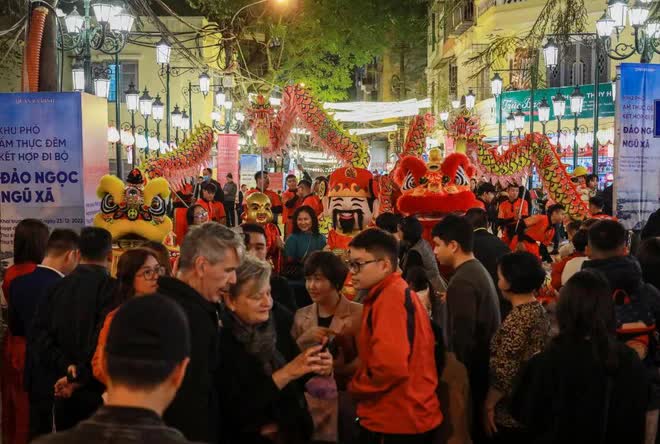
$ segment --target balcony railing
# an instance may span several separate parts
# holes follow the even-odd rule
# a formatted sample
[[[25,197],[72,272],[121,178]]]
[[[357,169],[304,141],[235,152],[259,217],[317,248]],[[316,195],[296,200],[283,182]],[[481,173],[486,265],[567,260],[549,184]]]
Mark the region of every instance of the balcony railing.
[[[481,0],[478,2],[477,9],[478,15],[480,16],[486,12],[486,11],[492,7],[513,4],[517,4],[522,3],[528,0]]]
[[[474,0],[459,0],[449,12],[447,16],[447,21],[445,29],[446,37],[456,36],[461,34],[474,24],[475,18]]]

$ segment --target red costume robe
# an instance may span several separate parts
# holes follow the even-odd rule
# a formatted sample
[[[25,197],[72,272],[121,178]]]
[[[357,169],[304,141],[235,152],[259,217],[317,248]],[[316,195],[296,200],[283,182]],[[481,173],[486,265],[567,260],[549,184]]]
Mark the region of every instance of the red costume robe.
[[[508,244],[511,240],[513,229],[510,227],[507,229],[512,223],[515,229],[516,220],[520,217],[521,219],[529,216],[529,210],[527,201],[519,198],[512,202],[509,199],[499,204],[498,218],[502,233],[501,237],[504,242]],[[522,206],[522,212],[521,209],[521,204]]]
[[[548,246],[552,245],[555,234],[555,227],[551,225],[547,215],[534,215],[519,223],[524,225],[524,235],[515,235],[510,245],[511,251],[516,251],[516,247],[519,242],[523,243],[526,250],[540,258],[539,243]]]

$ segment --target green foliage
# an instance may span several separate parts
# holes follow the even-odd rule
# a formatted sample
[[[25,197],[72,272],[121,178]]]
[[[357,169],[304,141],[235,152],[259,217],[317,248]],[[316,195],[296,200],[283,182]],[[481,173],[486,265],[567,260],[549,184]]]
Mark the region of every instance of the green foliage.
[[[191,6],[197,9],[222,28],[228,29],[229,35],[240,38],[226,40],[225,44],[240,45],[239,60],[248,78],[251,73],[259,73],[265,85],[303,82],[315,92],[321,101],[346,99],[348,89],[353,83],[352,75],[356,66],[362,66],[369,63],[389,49],[410,51],[410,43],[425,50],[426,28],[426,0],[290,0],[279,3],[271,0],[263,4],[251,6],[240,13],[232,24],[232,18],[242,7],[250,4],[250,0],[187,0]],[[406,42],[408,46],[402,46],[402,42]]]
[[[472,65],[477,68],[471,78],[476,78],[484,71],[493,67],[503,60],[512,55],[517,48],[527,48],[538,53],[548,35],[554,35],[560,45],[569,39],[567,34],[584,32],[587,21],[587,11],[584,0],[547,0],[545,5],[533,25],[528,31],[514,35],[494,36],[483,50],[468,60],[468,65]],[[540,69],[540,64],[536,64],[530,68],[536,70]],[[539,72],[529,73],[538,77]]]

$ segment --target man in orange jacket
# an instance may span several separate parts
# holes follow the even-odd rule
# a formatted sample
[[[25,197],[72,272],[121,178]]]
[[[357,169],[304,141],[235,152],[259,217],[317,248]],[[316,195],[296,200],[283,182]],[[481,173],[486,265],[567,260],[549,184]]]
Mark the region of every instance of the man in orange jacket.
[[[555,227],[563,221],[564,217],[564,207],[560,204],[555,204],[548,207],[546,215],[535,215],[522,220],[518,225],[517,233],[514,237],[510,245],[511,251],[527,251],[535,255],[541,260],[540,249],[540,244],[547,246],[552,245],[555,235]]]
[[[363,231],[351,240],[349,247],[349,267],[355,289],[369,291],[365,299],[361,328],[357,343],[360,364],[348,389],[357,403],[360,432],[359,443],[409,443],[432,444],[434,431],[443,420],[436,392],[438,378],[435,360],[435,338],[427,312],[415,293],[411,291],[397,270],[398,246],[396,239],[390,234],[376,228]]]
[[[508,199],[500,203],[498,213],[498,225],[502,231],[501,239],[507,244],[509,244],[514,234],[516,225],[518,220],[529,216],[529,209],[527,201],[519,197],[520,191],[518,185],[511,183],[507,189],[507,195]]]

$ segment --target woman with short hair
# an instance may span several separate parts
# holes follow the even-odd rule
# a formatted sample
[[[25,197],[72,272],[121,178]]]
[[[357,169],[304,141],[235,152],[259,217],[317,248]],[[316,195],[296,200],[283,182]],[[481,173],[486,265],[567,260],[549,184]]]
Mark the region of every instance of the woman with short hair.
[[[360,331],[363,305],[350,301],[340,294],[349,269],[340,258],[330,252],[318,251],[309,256],[304,264],[305,285],[313,303],[298,310],[295,315],[292,335],[303,351],[326,341],[332,341],[329,350],[336,356],[334,374],[336,386],[339,391],[339,398],[321,399],[307,394],[307,399],[315,425],[314,439],[323,442],[336,442],[338,438],[340,442],[351,442],[350,437],[353,428],[354,408],[347,391],[347,385],[357,368],[357,357],[356,338]]]
[[[331,354],[322,350],[322,344],[311,347],[296,356],[286,355],[286,350],[279,344],[287,338],[278,337],[276,321],[271,312],[273,301],[270,294],[270,278],[271,268],[268,263],[247,254],[236,271],[236,281],[229,293],[224,295],[223,333],[220,337],[219,353],[220,359],[217,375],[217,385],[220,396],[220,419],[223,423],[220,433],[224,441],[231,444],[248,443],[254,444],[281,443],[301,444],[308,442],[314,427],[305,402],[303,381],[305,376],[322,375],[331,375],[333,362]]]

